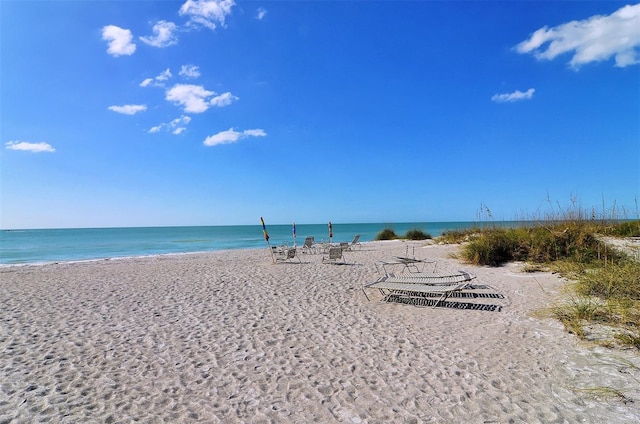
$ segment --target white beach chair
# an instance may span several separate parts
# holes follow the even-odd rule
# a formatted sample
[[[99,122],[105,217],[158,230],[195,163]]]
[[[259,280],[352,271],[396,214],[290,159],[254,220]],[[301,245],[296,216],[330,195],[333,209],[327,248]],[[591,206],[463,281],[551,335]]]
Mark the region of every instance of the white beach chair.
[[[348,250],[352,250],[355,249],[356,246],[360,246],[361,248],[361,243],[359,242],[360,234],[356,234],[353,239],[348,245]]]
[[[424,270],[427,264],[432,264],[434,272],[437,267],[437,261],[428,259],[421,259],[397,256],[391,259],[383,260],[376,262],[375,265],[378,272],[388,275],[395,270],[396,266],[402,266],[404,271],[410,272],[416,274],[423,273]]]
[[[302,247],[302,252],[305,253],[311,254],[316,253],[317,247],[315,244],[315,240],[313,236],[308,236],[307,238],[306,236],[304,243]]]
[[[449,285],[461,283],[466,281],[470,281],[476,278],[476,274],[460,270],[459,271],[446,273],[430,273],[426,272],[416,273],[405,273],[399,274],[389,273],[380,278],[377,282],[413,284],[438,285]]]
[[[297,249],[292,247],[288,248],[281,249],[276,253],[275,260],[276,263],[287,262],[297,262],[301,263],[300,259],[297,255]]]
[[[469,280],[458,282],[434,283],[432,279],[427,282],[420,282],[416,281],[410,282],[392,281],[394,280],[384,278],[365,286],[367,288],[375,288],[379,290],[383,296],[383,301],[393,301],[397,297],[407,298],[416,297],[425,297],[424,294],[430,293],[432,294],[437,293],[441,296],[434,305],[434,307],[447,298],[449,294],[467,288],[470,284]]]
[[[422,306],[443,306],[461,309],[494,310],[500,310],[502,306],[465,302],[447,302],[448,297],[454,297],[458,299],[481,298],[504,298],[504,296],[493,293],[475,293],[469,290],[485,287],[483,286],[473,286],[471,282],[476,276],[463,270],[450,274],[427,273],[387,274],[371,284],[364,284],[362,288],[366,298],[370,300],[365,289],[378,289],[382,296],[381,301]]]
[[[339,246],[336,247],[329,247],[328,256],[322,258],[323,263],[342,264],[347,264],[343,252],[345,251]]]

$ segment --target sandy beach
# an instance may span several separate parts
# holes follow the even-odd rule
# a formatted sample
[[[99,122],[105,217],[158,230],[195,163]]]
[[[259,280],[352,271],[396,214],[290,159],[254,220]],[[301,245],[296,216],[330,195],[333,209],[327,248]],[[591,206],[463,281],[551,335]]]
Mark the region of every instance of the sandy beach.
[[[538,312],[558,301],[565,284],[558,276],[547,272],[525,273],[517,262],[498,268],[467,266],[450,257],[459,246],[395,241],[364,243],[360,249],[345,253],[348,265],[322,264],[322,255],[299,255],[303,263],[272,264],[268,249],[234,251],[0,268],[0,423],[130,423],[532,423],[640,423],[640,355],[631,350],[613,350],[586,344],[564,330],[560,323]],[[499,311],[420,307],[379,302],[380,295],[371,290],[368,302],[361,286],[379,278],[376,262],[409,252],[419,258],[437,260],[438,271],[463,269],[478,275],[476,280],[505,297],[486,300],[501,307]]]

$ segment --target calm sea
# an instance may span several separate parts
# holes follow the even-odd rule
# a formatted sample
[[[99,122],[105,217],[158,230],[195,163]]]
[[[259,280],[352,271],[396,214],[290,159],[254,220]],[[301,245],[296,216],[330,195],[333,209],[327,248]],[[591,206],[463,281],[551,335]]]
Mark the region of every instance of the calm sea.
[[[263,237],[262,226],[258,224],[241,226],[207,226],[75,229],[4,230],[0,231],[0,265],[90,260],[123,257],[131,257],[168,254],[202,252],[233,249],[255,249],[267,247]],[[372,241],[383,228],[390,227],[400,236],[412,229],[419,229],[435,237],[447,230],[468,228],[479,224],[468,222],[437,222],[433,223],[403,223],[393,224],[377,223],[355,224],[333,224],[333,242],[350,242],[356,234],[360,234],[360,241]],[[302,224],[296,226],[296,244],[301,247],[306,236],[314,236],[316,241],[329,241],[328,224]],[[271,245],[294,244],[292,225],[270,225],[266,223]]]

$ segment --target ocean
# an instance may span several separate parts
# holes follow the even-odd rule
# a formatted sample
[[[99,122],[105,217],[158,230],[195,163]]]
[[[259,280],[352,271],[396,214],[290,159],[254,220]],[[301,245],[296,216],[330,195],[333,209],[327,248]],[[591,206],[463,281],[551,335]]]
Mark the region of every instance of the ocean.
[[[257,249],[267,247],[263,234],[262,225],[223,226],[145,227],[72,229],[48,229],[4,230],[0,231],[0,265],[8,265],[93,260],[101,259],[201,252],[235,249]],[[424,222],[420,223],[390,223],[333,224],[333,233],[332,242],[350,242],[358,233],[362,242],[374,240],[379,232],[385,228],[390,227],[400,236],[412,229],[418,229],[435,237],[447,230],[470,228],[479,224],[470,222]],[[294,241],[292,225],[272,225],[266,224],[271,246],[296,244],[301,247],[306,236],[314,236],[316,242],[329,241],[328,224],[304,224],[296,225],[296,237]]]

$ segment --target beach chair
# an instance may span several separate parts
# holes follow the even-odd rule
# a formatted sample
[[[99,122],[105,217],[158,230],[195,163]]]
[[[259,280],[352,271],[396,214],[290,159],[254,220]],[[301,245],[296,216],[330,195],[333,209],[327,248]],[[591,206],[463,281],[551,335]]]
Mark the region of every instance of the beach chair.
[[[306,236],[304,243],[302,247],[302,252],[305,253],[311,254],[316,253],[316,249],[315,240],[313,236],[308,236],[307,238]]]
[[[356,246],[360,246],[361,248],[361,243],[359,242],[360,234],[356,234],[353,239],[349,244],[348,242],[348,250],[353,250]]]
[[[476,278],[476,274],[460,270],[455,272],[441,273],[428,273],[424,272],[418,273],[408,273],[396,274],[390,273],[385,275],[375,282],[413,284],[440,285],[450,285],[470,281]]]
[[[329,247],[328,252],[328,256],[322,258],[323,263],[342,264],[346,264],[346,261],[344,257],[343,250],[341,247],[337,246],[338,247]]]
[[[505,298],[504,296],[494,293],[476,293],[475,289],[485,289],[491,287],[483,285],[473,285],[472,282],[477,276],[465,271],[459,271],[450,273],[422,273],[388,274],[373,282],[362,286],[365,297],[370,300],[365,289],[378,289],[382,296],[381,301],[385,302],[405,304],[416,306],[430,306],[434,308],[440,306],[461,309],[472,309],[494,311],[502,309],[500,305],[466,302],[458,301],[466,299]],[[452,303],[446,300],[450,298],[454,298]]]
[[[464,271],[459,271],[447,273],[419,273],[387,274],[370,284],[363,285],[363,291],[368,300],[369,299],[364,288],[371,288],[378,289],[383,296],[383,300],[388,301],[391,299],[399,297],[413,297],[417,294],[422,297],[428,294],[440,293],[442,297],[434,306],[445,300],[452,293],[470,287],[470,283],[477,275]]]
[[[424,298],[430,295],[439,295],[438,299],[433,305],[434,308],[446,300],[451,293],[457,292],[470,287],[470,280],[459,282],[447,282],[436,284],[432,282],[397,282],[392,279],[383,278],[373,283],[363,286],[363,290],[368,300],[369,298],[364,288],[373,288],[378,289],[383,296],[382,301],[388,302],[405,303],[412,303],[412,299],[419,298]]]
[[[404,271],[418,274],[423,272],[427,264],[432,264],[434,272],[437,267],[437,261],[428,259],[421,259],[397,256],[391,259],[383,260],[376,262],[375,265],[378,272],[386,275],[390,275],[395,270],[396,266],[402,266]]]
[[[277,252],[275,259],[275,263],[286,262],[297,262],[301,263],[300,259],[297,255],[297,248],[286,248]]]

